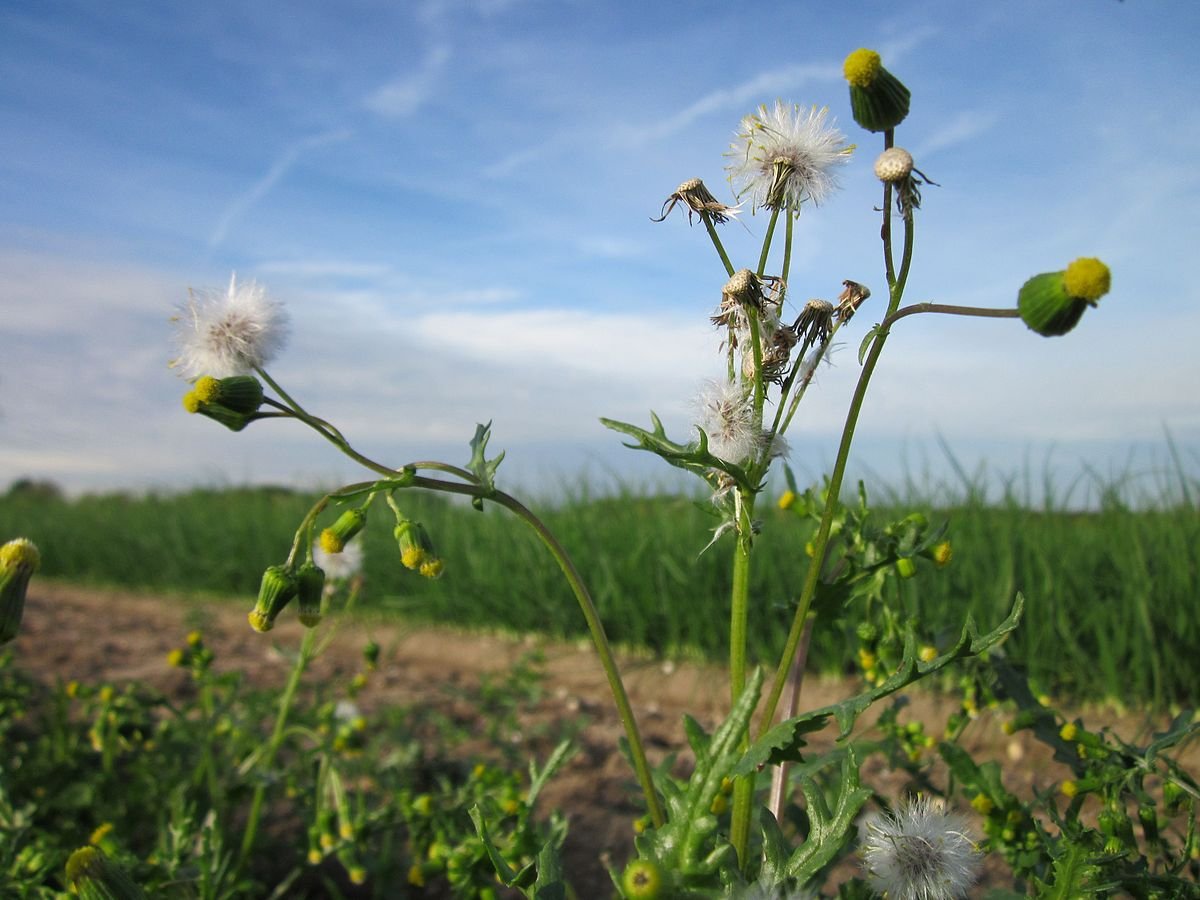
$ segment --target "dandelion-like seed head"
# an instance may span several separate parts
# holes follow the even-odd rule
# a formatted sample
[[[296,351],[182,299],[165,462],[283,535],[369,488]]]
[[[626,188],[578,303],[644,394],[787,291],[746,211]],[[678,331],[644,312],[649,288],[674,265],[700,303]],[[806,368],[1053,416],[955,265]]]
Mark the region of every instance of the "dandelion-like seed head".
[[[826,125],[828,108],[789,106],[778,100],[772,108],[764,106],[744,119],[728,154],[733,161],[726,167],[737,197],[750,196],[754,208],[789,209],[798,213],[803,202],[808,201],[819,206],[837,186],[835,169],[847,162],[854,147],[846,144],[844,135],[832,125]]]
[[[313,543],[313,562],[325,572],[327,588],[336,582],[347,582],[362,572],[364,556],[362,541],[356,541],[344,545],[340,553],[327,552],[319,539]]]
[[[268,297],[265,289],[254,281],[239,283],[234,274],[226,291],[191,292],[188,302],[173,319],[177,327],[176,339],[179,346],[179,356],[170,363],[184,377],[211,376],[217,378],[248,374],[270,362],[282,349],[286,339],[288,325],[286,312],[282,305]]]
[[[947,811],[941,800],[923,796],[900,802],[890,814],[874,814],[860,825],[861,850],[868,879],[873,889],[893,900],[947,900],[964,896],[978,875],[980,854],[970,836],[965,818]]]
[[[699,413],[696,424],[708,436],[708,449],[715,456],[730,463],[739,464],[758,453],[762,444],[762,430],[755,428],[753,405],[751,399],[738,384],[729,382],[709,382],[698,401]]]

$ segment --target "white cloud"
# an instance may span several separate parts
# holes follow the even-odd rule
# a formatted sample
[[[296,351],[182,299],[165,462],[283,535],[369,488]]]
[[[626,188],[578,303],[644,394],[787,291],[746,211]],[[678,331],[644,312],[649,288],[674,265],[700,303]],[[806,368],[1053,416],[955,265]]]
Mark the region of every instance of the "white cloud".
[[[365,108],[385,118],[404,118],[412,115],[427,103],[436,87],[439,78],[450,60],[451,52],[448,46],[439,44],[430,48],[416,70],[396,78],[374,90],[363,101]]]

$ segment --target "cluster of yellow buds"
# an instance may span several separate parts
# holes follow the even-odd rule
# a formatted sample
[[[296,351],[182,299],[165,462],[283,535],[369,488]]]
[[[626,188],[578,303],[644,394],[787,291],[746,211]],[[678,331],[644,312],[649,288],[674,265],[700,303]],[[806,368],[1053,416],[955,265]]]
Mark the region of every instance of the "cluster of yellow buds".
[[[276,565],[268,567],[263,575],[256,605],[247,618],[252,626],[260,634],[271,630],[278,615],[294,598],[298,600],[299,618],[306,627],[314,627],[320,620],[325,576],[322,569],[310,561],[303,564],[297,569],[289,565]]]
[[[399,547],[402,564],[408,569],[419,572],[423,577],[434,579],[440,577],[444,569],[444,562],[437,556],[431,539],[427,531],[420,523],[402,517],[397,520],[393,533]]]

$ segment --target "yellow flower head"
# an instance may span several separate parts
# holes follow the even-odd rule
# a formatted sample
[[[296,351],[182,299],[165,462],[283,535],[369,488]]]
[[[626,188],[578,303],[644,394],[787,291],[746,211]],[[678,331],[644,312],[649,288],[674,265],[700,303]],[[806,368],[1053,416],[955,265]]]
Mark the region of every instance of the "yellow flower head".
[[[1074,741],[1078,734],[1078,727],[1073,723],[1067,723],[1062,726],[1059,733],[1061,738],[1065,741]]]
[[[1064,274],[1064,285],[1069,296],[1094,302],[1107,293],[1111,287],[1111,271],[1099,258],[1077,258],[1069,264]]]
[[[1079,790],[1078,784],[1072,780],[1065,780],[1060,787],[1060,791],[1066,798],[1072,798],[1076,796]]]
[[[785,490],[778,500],[778,508],[782,510],[788,510],[794,505],[796,498],[796,494],[790,490]]]
[[[40,554],[35,544],[26,538],[16,538],[0,546],[0,572],[20,571],[30,575],[40,567]]]
[[[200,403],[211,403],[217,401],[220,396],[221,386],[219,380],[210,376],[202,376],[193,385],[193,392]]]
[[[932,554],[933,560],[939,568],[948,565],[952,559],[953,555],[952,547],[950,541],[943,541],[933,547]]]
[[[168,652],[166,659],[169,666],[176,668],[180,667],[184,664],[185,656],[184,651],[178,648],[175,648]]]
[[[336,532],[330,528],[326,528],[321,531],[319,541],[321,549],[327,553],[334,554],[341,553],[345,546],[343,541]]]
[[[196,392],[193,390],[187,392],[182,399],[182,404],[185,410],[190,414],[194,414],[199,411],[202,401]]]
[[[874,82],[882,67],[881,58],[878,52],[864,48],[860,48],[852,52],[845,58],[843,68],[845,78],[851,85],[862,88],[868,87]]]

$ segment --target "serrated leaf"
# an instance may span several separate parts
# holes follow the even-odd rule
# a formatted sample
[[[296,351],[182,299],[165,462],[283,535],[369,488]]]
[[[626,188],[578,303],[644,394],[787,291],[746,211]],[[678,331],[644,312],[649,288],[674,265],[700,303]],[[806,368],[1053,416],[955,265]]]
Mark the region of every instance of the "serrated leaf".
[[[820,786],[813,779],[805,778],[800,781],[807,804],[806,809],[810,824],[809,833],[805,841],[790,858],[786,867],[787,874],[802,884],[808,882],[840,852],[859,812],[874,792],[860,785],[857,759],[851,749],[843,760],[837,795],[832,808],[826,803]]]
[[[712,470],[724,471],[740,486],[752,492],[757,492],[761,486],[752,484],[747,473],[742,467],[713,455],[708,448],[708,438],[703,429],[697,428],[698,440],[697,444],[680,444],[669,439],[658,416],[651,411],[653,430],[649,431],[638,426],[602,417],[600,421],[605,427],[634,438],[638,443],[626,443],[625,447],[652,452],[672,465],[692,472],[712,484]]]
[[[741,754],[741,743],[759,699],[764,678],[762,670],[755,670],[725,720],[706,741],[697,723],[687,727],[696,755],[696,765],[683,793],[664,792],[669,820],[662,826],[641,836],[638,840],[639,856],[657,858],[665,867],[684,874],[711,873],[728,858],[729,842],[717,834],[717,820],[710,810],[725,778]]]
[[[472,454],[467,467],[479,480],[481,486],[489,493],[495,490],[495,473],[505,455],[503,451],[496,457],[491,460],[486,460],[486,450],[490,435],[491,421],[485,425],[477,424],[475,434],[470,443]]]
[[[563,875],[562,864],[558,846],[549,840],[542,848],[537,858],[537,878],[533,886],[531,895],[534,900],[566,900],[566,887]]]
[[[831,717],[839,724],[839,741],[848,736],[859,716],[876,701],[893,693],[924,676],[939,670],[957,659],[980,654],[997,644],[1016,628],[1023,610],[1023,597],[1018,593],[1008,617],[993,631],[983,636],[978,635],[973,619],[969,616],[958,641],[953,648],[928,663],[921,662],[917,656],[916,639],[910,631],[906,636],[902,660],[896,671],[882,684],[855,697],[788,719],[769,730],[752,745],[733,771],[733,775],[745,775],[763,766],[801,758],[798,750],[805,745],[804,735],[823,729]]]

